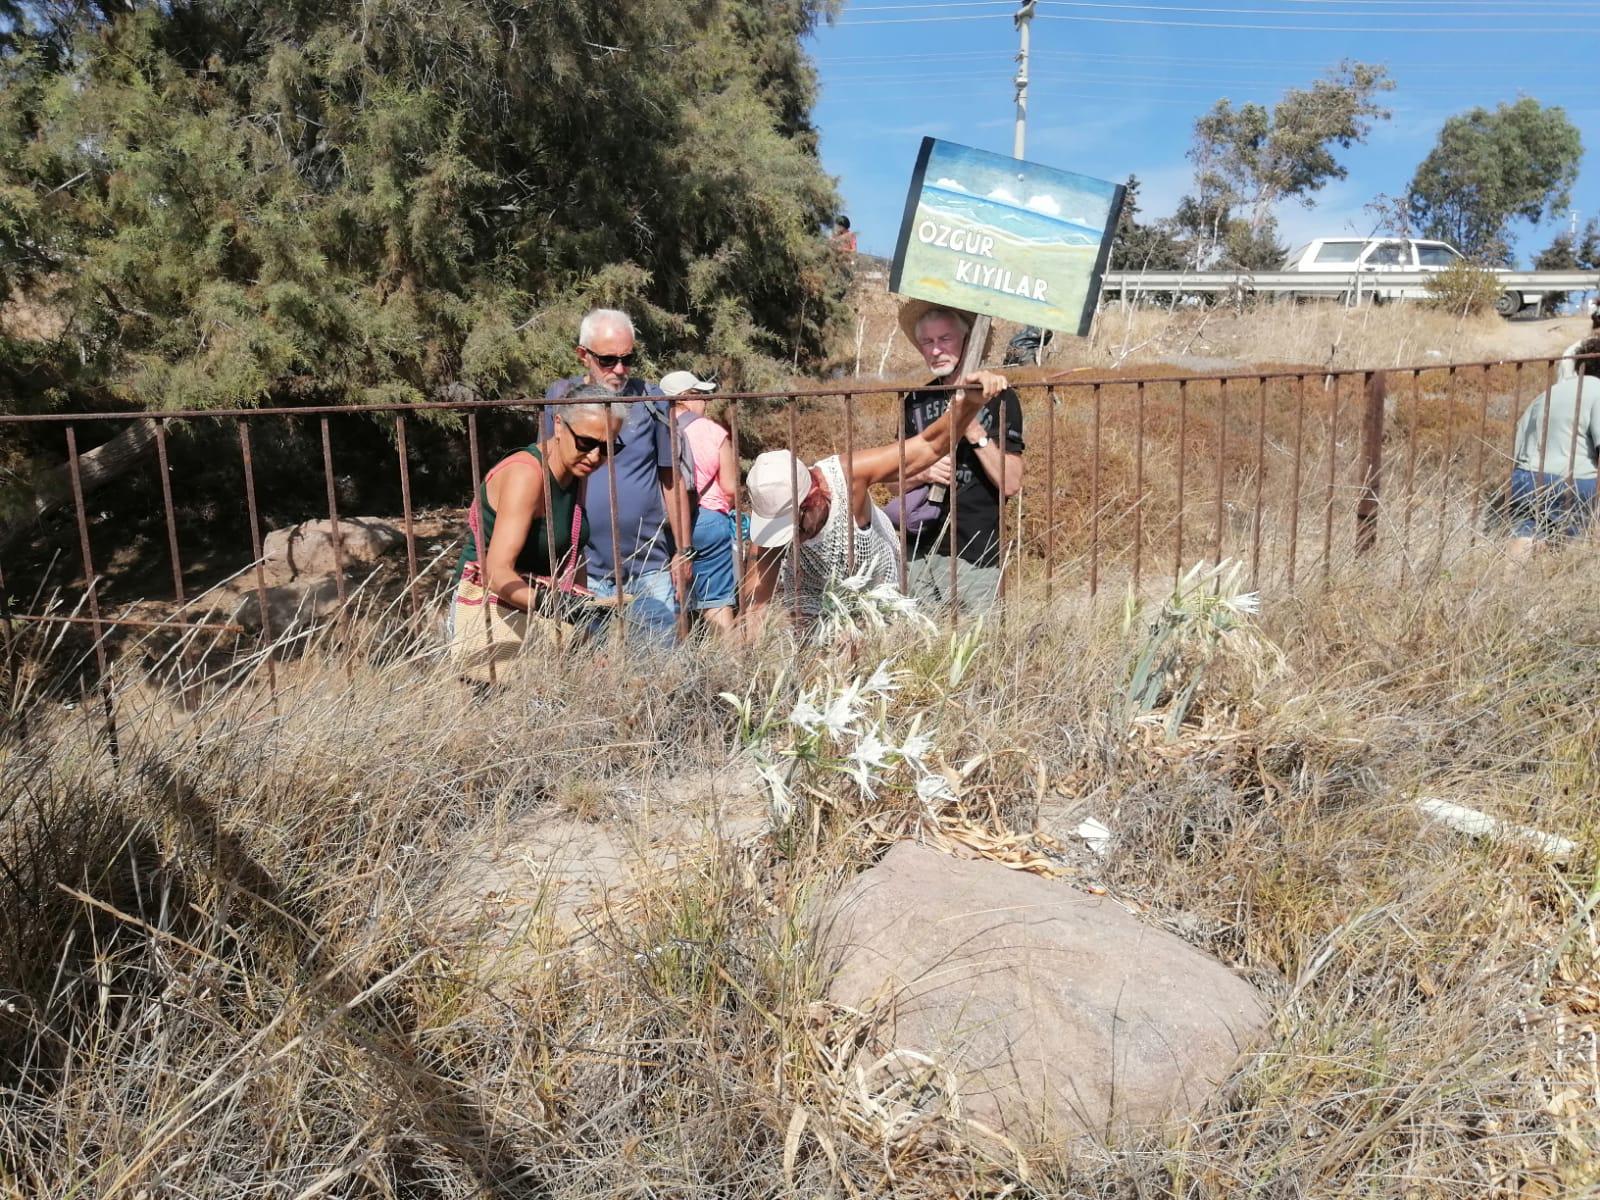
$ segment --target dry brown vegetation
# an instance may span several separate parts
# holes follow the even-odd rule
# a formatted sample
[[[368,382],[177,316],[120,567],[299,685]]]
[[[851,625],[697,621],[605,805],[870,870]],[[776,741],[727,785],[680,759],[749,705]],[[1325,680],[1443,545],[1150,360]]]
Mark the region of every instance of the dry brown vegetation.
[[[1347,308],[1328,302],[1293,303],[1264,300],[1245,305],[1173,306],[1147,302],[1125,308],[1114,299],[1101,308],[1089,339],[1058,338],[1046,352],[1044,364],[1055,370],[1082,368],[1101,370],[1164,363],[1186,370],[1216,370],[1291,365],[1331,370],[1376,368],[1535,357],[1557,354],[1589,331],[1585,317],[1506,321],[1489,312],[1460,317],[1417,302]],[[861,281],[854,295],[857,322],[834,352],[845,372],[873,379],[915,380],[922,376],[922,361],[896,327],[897,298],[883,290],[883,281]],[[999,363],[1007,341],[1019,327],[997,321],[989,358]]]
[[[1412,560],[1394,537],[1362,562],[1342,552],[1293,590],[1269,580],[1255,637],[1225,642],[1176,736],[1130,715],[1124,692],[1146,621],[1125,622],[1118,593],[1092,605],[1024,578],[1005,622],[983,631],[972,667],[951,686],[948,639],[901,630],[846,657],[774,646],[744,659],[710,652],[636,672],[579,658],[489,696],[463,690],[394,614],[368,614],[354,643],[329,630],[284,651],[275,699],[249,660],[179,694],[175,666],[116,674],[117,753],[108,747],[100,699],[52,684],[66,666],[31,639],[17,668],[38,686],[9,692],[0,793],[6,796],[0,1130],[3,1191],[19,1196],[943,1195],[1505,1197],[1581,1196],[1600,1186],[1596,1055],[1600,726],[1593,714],[1600,585],[1591,545],[1550,552],[1513,572],[1453,498],[1443,516],[1419,510],[1413,534],[1439,553]],[[1115,832],[1108,859],[1070,853],[1059,863],[1249,975],[1275,1006],[1274,1035],[1192,1123],[1017,1164],[930,1111],[913,1139],[884,1144],[840,1058],[876,1052],[874,1025],[830,1010],[803,917],[808,903],[879,852],[867,816],[914,812],[915,798],[891,793],[866,807],[851,787],[820,784],[815,834],[785,844],[709,833],[631,904],[585,914],[586,935],[569,945],[549,895],[501,896],[492,922],[441,921],[436,894],[466,849],[550,812],[626,832],[661,815],[718,808],[707,771],[738,752],[734,718],[718,691],[790,697],[809,680],[888,659],[908,674],[899,702],[937,718],[939,754],[953,764],[984,755],[945,817],[991,831],[1066,830],[1093,814]],[[1581,850],[1567,865],[1425,824],[1412,805],[1439,796],[1575,838]]]

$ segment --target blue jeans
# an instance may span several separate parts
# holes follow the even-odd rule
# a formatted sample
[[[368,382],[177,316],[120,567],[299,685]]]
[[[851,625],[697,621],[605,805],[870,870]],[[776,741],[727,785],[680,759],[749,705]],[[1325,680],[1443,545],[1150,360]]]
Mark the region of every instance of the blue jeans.
[[[1516,468],[1512,473],[1510,493],[1510,513],[1517,536],[1529,538],[1576,538],[1582,534],[1596,507],[1597,482],[1595,478],[1576,479],[1569,485],[1564,475],[1542,473]]]
[[[624,592],[633,599],[620,610],[627,625],[627,637],[641,636],[647,644],[668,648],[676,643],[677,616],[679,609],[675,590],[669,570],[660,569],[635,576],[627,582]],[[607,579],[594,579],[587,584],[598,597],[609,598],[617,594],[615,581]]]
[[[698,512],[693,531],[693,542],[696,553],[690,608],[701,610],[732,606],[735,601],[735,579],[732,550],[733,519],[731,515],[702,507]]]

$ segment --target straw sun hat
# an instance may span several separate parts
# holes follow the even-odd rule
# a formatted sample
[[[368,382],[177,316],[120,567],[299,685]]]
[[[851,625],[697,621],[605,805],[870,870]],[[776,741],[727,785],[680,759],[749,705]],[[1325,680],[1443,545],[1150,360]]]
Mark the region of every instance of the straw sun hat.
[[[934,309],[944,309],[958,314],[967,322],[969,329],[977,318],[974,313],[956,308],[948,304],[915,298],[902,301],[898,314],[898,325],[909,343],[920,352],[916,336],[916,325],[927,312]],[[987,357],[993,338],[993,325],[986,340],[983,355],[980,355],[980,361]]]

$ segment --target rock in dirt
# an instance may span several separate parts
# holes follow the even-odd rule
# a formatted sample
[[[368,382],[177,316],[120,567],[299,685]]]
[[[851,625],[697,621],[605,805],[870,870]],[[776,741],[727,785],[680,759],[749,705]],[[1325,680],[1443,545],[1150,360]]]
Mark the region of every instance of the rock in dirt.
[[[263,558],[268,567],[286,571],[290,580],[305,576],[333,575],[338,568],[332,524],[329,520],[314,520],[268,533],[263,544]],[[373,563],[404,544],[404,534],[393,525],[373,517],[340,518],[337,543],[346,569]]]
[[[1111,900],[1085,894],[1062,882],[1010,870],[990,860],[962,861],[912,843],[899,843],[824,908],[819,933],[832,976],[828,998],[853,1009],[882,1004],[885,1046],[929,1055],[955,1074],[964,1114],[1025,1144],[1113,1136],[1194,1112],[1214,1094],[1267,1025],[1268,1011],[1255,989],[1215,960],[1166,932],[1146,925]]]
[[[274,637],[281,637],[294,630],[318,623],[333,614],[338,609],[338,593],[336,580],[330,574],[265,588],[264,595]],[[229,618],[253,634],[262,630],[261,596],[256,591],[241,588]]]
[[[768,826],[755,795],[760,779],[742,763],[711,770],[698,770],[651,783],[649,803],[632,815],[592,821],[564,812],[535,811],[492,834],[468,839],[450,850],[451,866],[429,905],[431,923],[441,930],[481,925],[513,933],[533,919],[548,919],[558,941],[584,936],[613,912],[625,910],[643,890],[660,884],[685,866],[732,853],[756,840]]]

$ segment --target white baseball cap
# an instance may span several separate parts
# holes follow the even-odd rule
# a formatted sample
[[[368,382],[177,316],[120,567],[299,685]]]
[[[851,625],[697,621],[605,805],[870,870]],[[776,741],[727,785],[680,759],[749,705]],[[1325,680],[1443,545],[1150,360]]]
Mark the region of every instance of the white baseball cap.
[[[798,508],[810,495],[815,485],[808,466],[786,449],[764,452],[755,459],[745,480],[750,502],[750,538],[759,548],[770,548],[788,545],[794,538]]]
[[[669,373],[660,380],[659,387],[665,396],[674,397],[690,392],[709,393],[716,390],[716,384],[711,381],[701,380],[690,371],[680,370]]]

